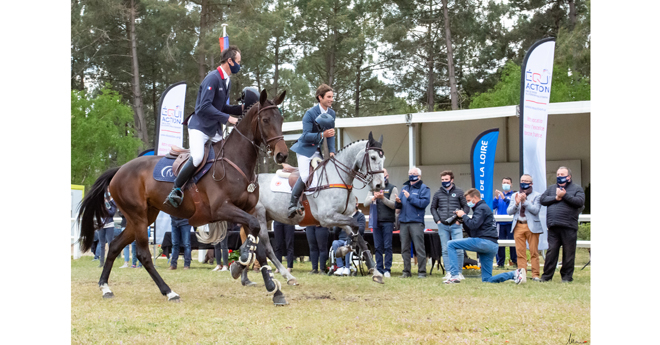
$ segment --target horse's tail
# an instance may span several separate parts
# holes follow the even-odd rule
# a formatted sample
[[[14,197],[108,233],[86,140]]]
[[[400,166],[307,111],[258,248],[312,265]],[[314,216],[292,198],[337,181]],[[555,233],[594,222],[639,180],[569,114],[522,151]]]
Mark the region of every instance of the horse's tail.
[[[80,233],[79,242],[83,253],[90,249],[93,243],[94,237],[94,231],[103,224],[103,220],[109,215],[105,203],[105,194],[112,179],[119,169],[118,167],[107,170],[96,181],[89,192],[85,196],[80,205],[77,218],[80,225]]]

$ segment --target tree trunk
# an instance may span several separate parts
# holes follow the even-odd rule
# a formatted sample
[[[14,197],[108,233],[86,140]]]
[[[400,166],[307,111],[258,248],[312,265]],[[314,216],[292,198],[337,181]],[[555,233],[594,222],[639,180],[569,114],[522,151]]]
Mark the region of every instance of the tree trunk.
[[[454,70],[453,55],[452,45],[451,40],[451,32],[449,20],[447,0],[442,0],[444,13],[444,18],[445,34],[447,50],[448,69],[450,88],[450,95],[452,110],[458,110],[458,98],[456,82]]]
[[[569,28],[571,32],[574,28],[576,24],[577,20],[577,14],[574,0],[568,0],[569,8],[569,19],[570,26]]]
[[[135,1],[131,0],[130,17],[129,27],[131,47],[132,72],[133,78],[132,86],[133,98],[133,102],[135,125],[138,136],[143,141],[143,147],[149,145],[148,134],[144,116],[142,94],[141,95],[140,78],[137,51],[137,40],[135,28],[135,16],[136,12],[135,5]]]
[[[206,60],[205,47],[204,43],[207,24],[208,0],[201,0],[200,26],[200,31],[198,44],[197,48],[198,58],[198,66],[200,84],[206,76],[206,68],[205,64]]]
[[[432,22],[429,21],[427,31],[427,42],[428,46],[427,53],[427,111],[431,112],[434,111],[434,53],[433,48],[434,46],[432,36]],[[433,12],[432,3],[431,1],[430,10],[431,17],[433,17]]]
[[[278,89],[279,69],[279,51],[280,37],[278,36],[276,37],[275,48],[275,57],[274,66],[273,87],[273,98],[274,96],[275,98],[278,93]]]
[[[360,47],[362,48],[359,56],[358,62],[356,67],[356,71],[355,94],[355,112],[354,116],[359,118],[360,108],[360,98],[361,76],[361,71],[362,73],[361,67],[363,63],[364,57],[364,51],[365,51],[364,47]]]

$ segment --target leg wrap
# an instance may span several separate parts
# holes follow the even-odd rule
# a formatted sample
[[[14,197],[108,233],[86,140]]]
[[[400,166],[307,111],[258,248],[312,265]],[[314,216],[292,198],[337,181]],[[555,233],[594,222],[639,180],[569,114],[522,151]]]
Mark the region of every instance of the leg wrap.
[[[271,266],[265,265],[260,268],[262,269],[261,270],[262,274],[266,288],[269,294],[274,293],[277,291],[281,290],[281,285],[279,281],[274,279],[273,278],[273,274],[270,267]]]
[[[251,233],[247,237],[246,242],[241,246],[240,251],[239,263],[244,266],[247,266],[253,263],[256,257],[255,252],[257,248],[257,244],[259,243],[259,237],[255,238]]]

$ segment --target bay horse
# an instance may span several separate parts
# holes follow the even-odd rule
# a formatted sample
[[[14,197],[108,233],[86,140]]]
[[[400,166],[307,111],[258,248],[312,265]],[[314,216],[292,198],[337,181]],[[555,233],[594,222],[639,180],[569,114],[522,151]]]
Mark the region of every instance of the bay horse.
[[[107,190],[111,194],[127,221],[125,230],[110,243],[108,254],[99,282],[104,299],[114,296],[108,285],[108,280],[115,258],[125,246],[136,240],[138,247],[137,256],[162,293],[170,301],[179,301],[180,297],[164,281],[155,269],[148,247],[147,227],[156,220],[158,213],[162,211],[176,217],[188,219],[191,225],[198,226],[224,220],[244,225],[249,232],[248,238],[240,249],[241,265],[246,266],[254,262],[256,256],[260,263],[267,291],[274,294],[273,301],[276,305],[288,304],[280,288],[279,281],[272,279],[272,274],[266,262],[266,257],[257,250],[260,224],[252,214],[259,198],[259,187],[254,172],[261,144],[266,145],[269,154],[273,153],[275,162],[280,164],[286,161],[288,150],[282,135],[283,118],[277,106],[284,101],[286,90],[273,100],[268,100],[266,90],[261,91],[259,102],[251,107],[226,138],[214,144],[215,158],[209,157],[214,166],[195,184],[187,183],[182,204],[176,208],[164,202],[174,183],[156,181],[152,175],[155,166],[162,156],[145,156],[136,158],[118,168],[109,169],[99,177],[81,203],[78,218],[81,225],[80,241],[82,252],[87,251],[92,245],[95,228],[107,214],[103,197]]]
[[[315,169],[314,174],[318,180],[322,180],[318,192],[307,196],[312,214],[321,225],[330,229],[335,226],[340,227],[349,235],[349,240],[360,247],[364,256],[365,262],[372,276],[372,280],[378,283],[384,284],[382,274],[375,268],[371,254],[363,238],[358,234],[358,224],[352,216],[355,211],[355,196],[352,190],[353,181],[357,179],[371,190],[379,191],[384,185],[384,176],[383,167],[385,159],[382,149],[382,135],[379,141],[374,140],[370,131],[368,140],[359,140],[347,145],[324,163],[325,169],[321,166]],[[268,236],[267,223],[273,219],[283,224],[298,225],[303,219],[303,215],[297,215],[293,218],[288,218],[288,202],[292,193],[274,192],[270,190],[271,180],[277,175],[263,173],[258,176],[261,190],[260,198],[255,209],[257,218],[261,224],[260,243],[264,243],[268,256],[289,285],[298,285],[297,279],[281,264],[275,255]],[[247,277],[247,269],[243,269],[241,276],[243,286],[255,286]],[[329,186],[345,186],[339,188]],[[349,243],[346,249],[351,248]]]

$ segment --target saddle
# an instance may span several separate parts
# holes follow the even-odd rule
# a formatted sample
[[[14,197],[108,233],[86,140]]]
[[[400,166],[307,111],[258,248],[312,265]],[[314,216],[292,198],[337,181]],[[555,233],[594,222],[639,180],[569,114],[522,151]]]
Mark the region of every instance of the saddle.
[[[190,150],[181,148],[175,145],[172,145],[169,153],[165,156],[166,158],[175,159],[175,160],[172,166],[172,172],[174,176],[178,176],[179,172],[182,167],[190,157]],[[212,143],[210,139],[204,146],[204,154],[202,162],[197,168],[194,173],[193,176],[203,169],[204,166],[207,161]]]
[[[300,176],[299,167],[294,167],[286,163],[282,163],[283,168],[276,171],[277,176],[288,179],[289,184],[292,189],[293,187]],[[308,180],[310,183],[313,176],[314,171],[321,161],[323,160],[315,156],[310,163],[309,176]]]

